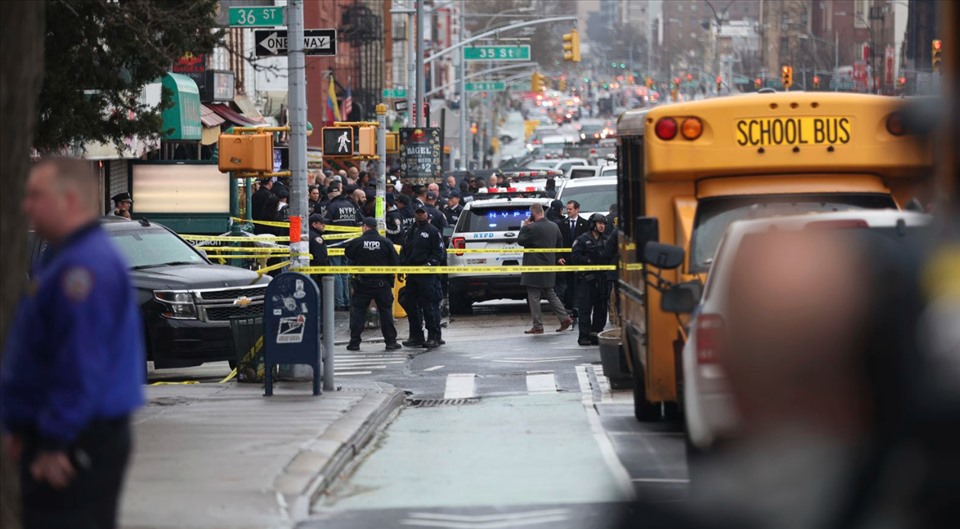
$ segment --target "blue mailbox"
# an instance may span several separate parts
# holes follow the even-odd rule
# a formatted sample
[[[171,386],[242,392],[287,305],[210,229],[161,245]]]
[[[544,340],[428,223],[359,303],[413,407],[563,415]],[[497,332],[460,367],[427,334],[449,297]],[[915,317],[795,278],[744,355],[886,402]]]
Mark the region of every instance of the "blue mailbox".
[[[303,364],[311,366],[313,370],[313,395],[320,395],[321,368],[320,315],[320,293],[317,285],[309,276],[299,273],[287,272],[277,276],[267,286],[264,297],[264,336],[265,396],[272,396],[272,373],[274,365],[285,364]]]

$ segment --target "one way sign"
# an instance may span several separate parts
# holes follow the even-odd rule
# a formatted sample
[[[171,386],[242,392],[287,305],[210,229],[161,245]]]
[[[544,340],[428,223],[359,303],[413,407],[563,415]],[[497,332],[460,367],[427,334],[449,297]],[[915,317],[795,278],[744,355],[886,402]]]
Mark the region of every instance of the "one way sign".
[[[287,55],[288,51],[288,39],[286,30],[265,29],[254,31],[255,41],[255,54],[259,57],[265,57]],[[305,29],[304,34],[304,50],[306,56],[331,56],[336,55],[336,29]]]

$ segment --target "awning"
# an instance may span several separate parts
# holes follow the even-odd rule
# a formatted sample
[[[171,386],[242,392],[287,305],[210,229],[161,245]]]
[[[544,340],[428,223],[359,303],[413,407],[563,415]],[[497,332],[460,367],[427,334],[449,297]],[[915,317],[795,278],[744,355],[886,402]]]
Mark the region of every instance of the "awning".
[[[204,127],[202,131],[201,144],[204,145],[212,145],[217,143],[221,132],[221,127],[218,125],[213,127]]]
[[[173,105],[162,112],[163,128],[163,139],[178,141],[196,141],[201,139],[202,130],[200,100],[198,87],[191,77],[173,73],[167,73],[162,79],[162,87],[172,93]]]
[[[236,125],[245,126],[261,126],[266,124],[262,121],[257,121],[235,111],[228,104],[208,104],[209,108],[226,120]]]
[[[247,95],[235,95],[233,102],[240,111],[240,113],[249,119],[259,122],[264,122],[264,117]]]
[[[206,105],[201,104],[201,122],[205,128],[214,127],[218,127],[226,121]]]

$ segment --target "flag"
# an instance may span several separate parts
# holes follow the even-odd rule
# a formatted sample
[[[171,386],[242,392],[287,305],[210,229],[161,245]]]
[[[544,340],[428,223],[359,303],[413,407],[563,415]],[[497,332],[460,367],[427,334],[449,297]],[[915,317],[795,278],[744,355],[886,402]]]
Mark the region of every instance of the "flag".
[[[342,121],[337,98],[335,84],[333,76],[331,75],[328,89],[327,112],[327,118],[329,122]]]
[[[349,87],[347,89],[345,98],[342,104],[342,114],[344,119],[349,119],[349,116],[352,110],[352,93]]]

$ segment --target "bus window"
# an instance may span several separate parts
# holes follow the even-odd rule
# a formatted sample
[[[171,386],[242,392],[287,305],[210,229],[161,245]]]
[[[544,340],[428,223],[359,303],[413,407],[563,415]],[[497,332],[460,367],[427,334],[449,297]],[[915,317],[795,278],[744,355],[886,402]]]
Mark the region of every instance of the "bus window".
[[[728,226],[734,221],[751,218],[807,213],[840,211],[854,209],[873,209],[896,208],[895,204],[889,195],[872,194],[842,194],[837,193],[817,195],[776,195],[715,197],[702,199],[699,203],[690,246],[690,273],[708,272],[720,239]]]

